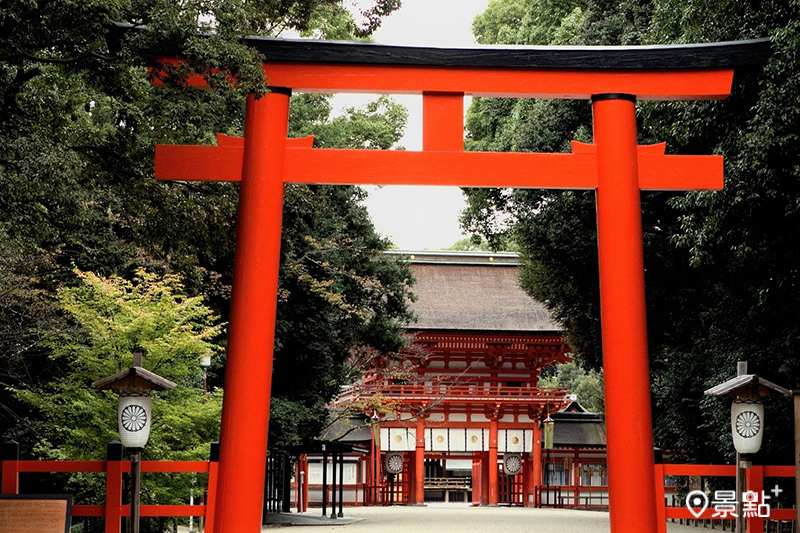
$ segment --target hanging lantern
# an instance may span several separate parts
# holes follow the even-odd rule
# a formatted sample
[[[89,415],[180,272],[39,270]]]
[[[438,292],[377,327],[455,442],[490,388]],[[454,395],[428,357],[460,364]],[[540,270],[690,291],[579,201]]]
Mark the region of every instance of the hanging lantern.
[[[762,441],[764,429],[764,406],[760,401],[753,399],[742,399],[738,398],[732,403],[731,410],[731,426],[734,445],[736,450],[741,454],[754,454],[760,449]]]
[[[390,452],[385,455],[385,468],[388,473],[393,474],[398,474],[402,472],[404,467],[404,458],[402,452]]]
[[[117,417],[120,440],[125,448],[140,449],[145,446],[149,438],[152,415],[152,402],[148,393],[122,393],[119,398]]]
[[[511,476],[519,474],[522,470],[523,461],[521,455],[517,453],[505,453],[504,456],[504,461],[503,465],[504,469],[504,473]]]
[[[730,397],[735,398],[731,407],[731,430],[735,449],[740,454],[754,454],[760,449],[764,430],[764,410],[762,399],[768,397],[792,397],[792,392],[754,374],[747,374],[747,362],[741,361],[737,363],[737,376],[727,381],[706,390],[705,394],[714,397]]]
[[[131,492],[129,529],[133,533],[139,533],[141,478],[141,460],[142,450],[148,441],[151,424],[151,399],[148,391],[161,391],[173,389],[177,384],[142,367],[143,352],[136,350],[133,354],[133,366],[129,369],[98,380],[92,383],[92,387],[101,390],[117,390],[120,394],[118,401],[117,418],[120,442],[131,451],[131,477],[130,488]]]
[[[548,415],[543,423],[544,427],[544,448],[549,450],[554,448],[554,420]]]

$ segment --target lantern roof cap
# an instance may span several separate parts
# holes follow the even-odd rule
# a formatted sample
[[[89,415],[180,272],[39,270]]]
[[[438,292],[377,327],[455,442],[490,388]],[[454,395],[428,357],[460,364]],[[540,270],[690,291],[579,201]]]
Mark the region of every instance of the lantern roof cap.
[[[731,379],[706,390],[704,394],[714,397],[736,397],[747,398],[768,397],[789,396],[793,395],[791,391],[762,378],[755,374],[744,374]]]
[[[92,387],[101,390],[116,390],[124,392],[143,392],[151,390],[156,391],[168,390],[176,387],[175,383],[150,371],[139,366],[134,366],[126,370],[97,380],[92,383]]]

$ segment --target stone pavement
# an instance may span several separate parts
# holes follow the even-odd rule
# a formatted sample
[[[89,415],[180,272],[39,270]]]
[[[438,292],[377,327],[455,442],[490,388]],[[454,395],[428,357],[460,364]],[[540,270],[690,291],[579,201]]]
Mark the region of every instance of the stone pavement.
[[[320,509],[312,509],[310,513],[285,515],[280,518],[281,523],[264,527],[269,532],[288,526],[315,526],[313,533],[332,531],[339,533],[561,533],[605,533],[609,531],[608,512],[558,509],[543,509],[512,507],[473,507],[463,504],[430,504],[423,507],[364,507],[344,509],[345,519],[322,518]],[[700,533],[700,529],[676,524],[668,524],[668,533]]]

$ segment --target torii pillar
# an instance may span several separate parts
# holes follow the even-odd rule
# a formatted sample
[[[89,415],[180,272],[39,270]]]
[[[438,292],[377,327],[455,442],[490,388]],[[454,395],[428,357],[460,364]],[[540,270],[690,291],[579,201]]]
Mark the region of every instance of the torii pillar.
[[[251,531],[254,523],[261,524],[267,443],[267,427],[269,417],[279,269],[283,204],[283,161],[286,143],[290,91],[272,87],[271,92],[257,101],[253,95],[248,96],[245,121],[242,176],[238,208],[234,274],[234,289],[231,301],[229,334],[221,431],[220,461],[214,531],[221,532]]]
[[[412,93],[423,94],[423,152],[313,149],[308,140],[286,140],[289,90],[277,88],[261,99],[248,98],[244,140],[219,136],[219,146],[157,146],[156,177],[161,179],[241,181],[235,269],[223,413],[215,533],[259,533],[266,451],[279,258],[283,183],[290,182],[341,184],[397,184],[576,189],[596,189],[611,529],[612,533],[657,533],[658,527],[654,469],[641,224],[640,190],[718,189],[722,187],[722,156],[665,155],[665,145],[637,146],[635,100],[677,100],[722,99],[730,93],[734,67],[762,65],[769,53],[769,40],[703,45],[648,47],[519,47],[458,50],[397,47],[360,43],[302,42],[252,38],[244,41],[266,54],[265,71],[274,86],[321,92]],[[570,154],[463,152],[463,95],[485,96],[592,99],[595,144],[574,143]]]
[[[648,350],[647,346],[644,272],[635,108],[635,96],[620,94],[603,94],[592,97],[594,138],[597,149],[598,183],[596,198],[600,284],[600,295],[605,401],[609,494],[614,494],[614,512],[610,514],[611,532],[626,531],[625,525],[633,520],[638,523],[639,531],[657,532],[656,513],[642,506],[640,502],[656,502]]]

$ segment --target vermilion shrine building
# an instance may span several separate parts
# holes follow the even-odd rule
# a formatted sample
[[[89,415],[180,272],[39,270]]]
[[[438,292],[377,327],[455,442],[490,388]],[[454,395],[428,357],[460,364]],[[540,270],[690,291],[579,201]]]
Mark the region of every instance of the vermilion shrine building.
[[[538,373],[548,365],[569,360],[560,327],[552,321],[544,306],[529,297],[519,286],[517,257],[513,254],[422,253],[406,254],[417,281],[413,291],[418,300],[411,304],[419,320],[408,329],[414,344],[404,355],[404,363],[379,367],[368,373],[362,382],[343,391],[335,403],[340,407],[354,403],[364,410],[364,415],[340,424],[325,437],[359,443],[371,451],[359,461],[350,457],[344,481],[348,484],[345,504],[394,503],[420,504],[426,501],[459,501],[482,505],[588,505],[588,499],[578,497],[585,472],[598,476],[605,467],[605,438],[600,418],[583,410],[562,388],[538,388]],[[543,421],[550,415],[563,419],[556,437],[556,450],[544,452]],[[312,504],[321,501],[321,456],[308,464]]]

